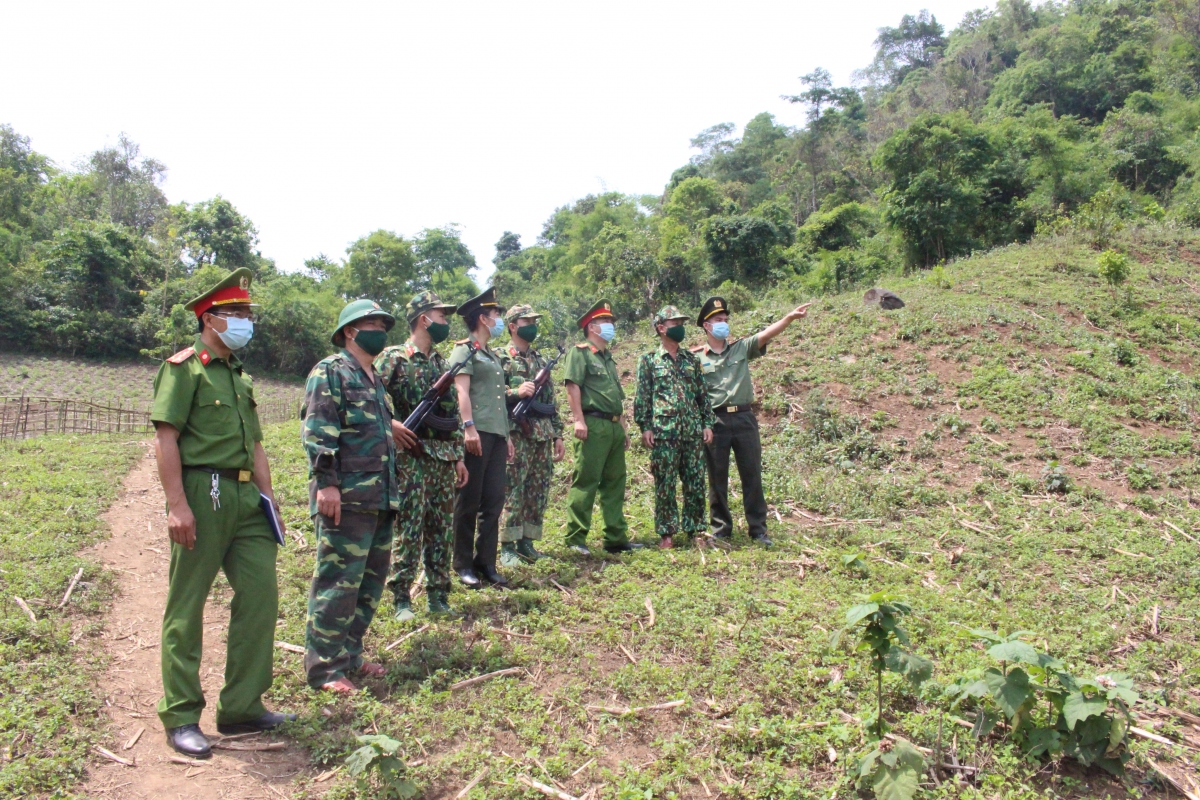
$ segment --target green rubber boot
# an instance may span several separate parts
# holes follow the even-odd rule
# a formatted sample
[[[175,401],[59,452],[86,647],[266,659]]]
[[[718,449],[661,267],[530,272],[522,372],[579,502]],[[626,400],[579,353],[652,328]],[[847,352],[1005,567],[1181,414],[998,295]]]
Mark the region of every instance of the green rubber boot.
[[[524,563],[522,556],[517,549],[517,544],[513,542],[503,542],[502,545],[499,559],[500,565],[506,568],[511,568],[519,566]]]
[[[458,619],[462,617],[462,613],[455,611],[449,606],[445,593],[439,592],[430,592],[428,596],[428,607],[430,615],[436,617],[454,619]]]
[[[415,613],[413,612],[410,599],[406,597],[402,598],[397,597],[395,603],[394,620],[401,622],[407,622],[415,619]]]
[[[531,563],[544,558],[549,558],[549,556],[538,552],[534,547],[534,540],[527,538],[522,538],[516,545],[516,550],[522,558]]]

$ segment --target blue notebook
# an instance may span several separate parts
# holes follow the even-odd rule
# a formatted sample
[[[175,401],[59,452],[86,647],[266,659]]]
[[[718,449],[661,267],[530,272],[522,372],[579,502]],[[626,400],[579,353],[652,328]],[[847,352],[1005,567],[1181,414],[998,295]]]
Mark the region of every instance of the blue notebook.
[[[260,493],[260,505],[266,517],[276,542],[280,546],[285,546],[285,526],[279,514],[278,509],[274,503],[264,494]]]

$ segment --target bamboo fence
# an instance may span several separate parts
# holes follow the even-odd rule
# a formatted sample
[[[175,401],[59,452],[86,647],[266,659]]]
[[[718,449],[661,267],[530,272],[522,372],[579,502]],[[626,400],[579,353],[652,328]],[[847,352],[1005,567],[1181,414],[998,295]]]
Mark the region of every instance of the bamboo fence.
[[[140,434],[154,431],[149,409],[131,404],[127,406],[120,400],[116,406],[65,398],[23,396],[0,396],[0,440],[16,440],[51,434]],[[260,423],[265,424],[299,419],[302,400],[261,401],[257,407]]]

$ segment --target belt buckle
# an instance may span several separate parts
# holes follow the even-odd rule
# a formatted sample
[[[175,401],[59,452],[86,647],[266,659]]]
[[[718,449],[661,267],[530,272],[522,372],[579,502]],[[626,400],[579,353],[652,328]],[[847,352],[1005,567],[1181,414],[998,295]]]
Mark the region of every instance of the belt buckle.
[[[736,413],[739,407],[731,405],[725,408],[726,413]]]
[[[252,473],[250,470],[239,470],[238,473],[238,478],[237,478],[239,482],[247,482],[251,481]]]

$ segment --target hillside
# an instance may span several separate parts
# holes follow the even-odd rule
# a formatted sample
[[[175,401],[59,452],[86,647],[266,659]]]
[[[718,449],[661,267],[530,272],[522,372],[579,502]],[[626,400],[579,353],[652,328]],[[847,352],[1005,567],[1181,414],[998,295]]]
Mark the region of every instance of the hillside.
[[[830,643],[849,606],[882,589],[911,603],[912,650],[934,663],[933,677],[920,691],[885,673],[884,718],[893,732],[965,768],[945,771],[926,797],[1127,797],[1161,793],[1146,757],[1185,774],[1198,734],[1167,710],[1200,712],[1197,597],[1200,581],[1194,352],[1198,342],[1200,235],[1156,226],[1131,232],[1121,245],[1136,257],[1127,290],[1110,291],[1096,278],[1096,251],[1067,237],[1048,237],[961,260],[939,272],[888,282],[909,306],[890,314],[864,307],[858,292],[825,297],[754,366],[765,445],[773,552],[750,547],[741,531],[731,552],[645,551],[629,558],[579,558],[560,547],[568,464],[560,465],[546,543],[557,559],[517,572],[514,591],[455,592],[451,603],[470,612],[464,624],[392,623],[387,600],[367,645],[391,671],[354,702],[316,698],[302,686],[299,657],[281,651],[275,704],[304,712],[296,736],[331,766],[355,746],[352,735],[369,730],[393,735],[428,797],[450,798],[485,766],[491,771],[472,797],[532,797],[512,780],[520,773],[560,782],[571,795],[598,797],[848,797],[847,765],[865,746],[864,721],[874,713],[874,680],[866,656]],[[979,710],[975,700],[951,708],[950,688],[993,664],[970,629],[1017,633],[1081,679],[1126,672],[1139,692],[1138,725],[1190,746],[1172,748],[1135,738],[1128,784],[1073,762],[1025,761],[1003,725],[975,747],[967,726]],[[312,553],[302,455],[289,425],[273,427],[268,442],[289,525],[310,542],[282,553],[281,640],[300,643]],[[650,479],[644,449],[631,449],[628,511],[636,539],[653,544]],[[735,332],[754,331],[799,298],[778,296],[735,318]],[[527,672],[450,694],[453,682],[515,664]],[[618,354],[628,380],[647,337],[622,340]],[[623,715],[610,710],[685,700],[678,708]]]

